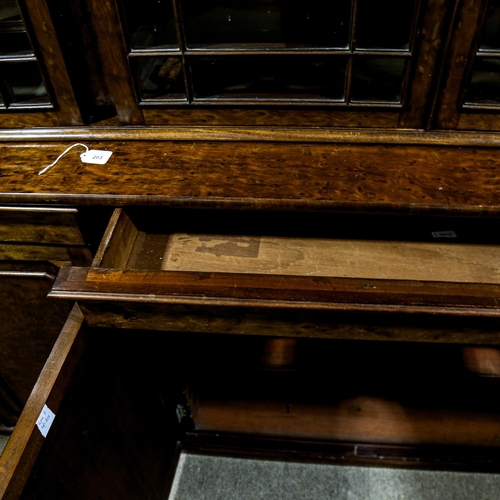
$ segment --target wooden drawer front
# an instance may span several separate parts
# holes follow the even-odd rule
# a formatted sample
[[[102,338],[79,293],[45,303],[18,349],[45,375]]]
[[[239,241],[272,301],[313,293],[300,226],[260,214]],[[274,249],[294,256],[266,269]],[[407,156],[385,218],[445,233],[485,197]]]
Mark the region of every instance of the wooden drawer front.
[[[6,244],[0,243],[0,260],[6,261],[10,260],[17,261],[49,261],[49,262],[69,264],[71,263],[71,258],[67,247],[62,246],[46,245],[18,244]]]
[[[0,242],[9,242],[43,244],[66,245],[83,245],[84,242],[76,220],[77,210],[69,208],[35,208],[13,207],[0,207]]]
[[[334,214],[303,214],[200,211],[120,210],[115,212],[90,270],[67,270],[56,283],[52,295],[84,299],[128,300],[138,302],[301,309],[376,312],[440,313],[467,316],[500,316],[500,267],[499,263],[500,245],[496,220],[450,218],[446,219]]]

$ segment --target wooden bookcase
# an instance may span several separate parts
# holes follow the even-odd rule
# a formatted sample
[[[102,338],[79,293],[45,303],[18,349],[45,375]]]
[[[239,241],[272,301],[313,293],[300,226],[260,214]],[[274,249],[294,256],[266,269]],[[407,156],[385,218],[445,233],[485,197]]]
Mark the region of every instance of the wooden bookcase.
[[[29,265],[27,252],[16,265],[13,252],[37,250],[44,265],[66,252],[73,265],[64,265],[50,289],[48,301],[77,302],[27,403],[0,464],[0,497],[9,498],[105,497],[119,490],[124,498],[166,498],[179,450],[359,463],[497,471],[500,458],[497,393],[500,370],[498,237],[500,153],[496,64],[500,55],[495,39],[497,0],[430,0],[370,2],[363,0],[332,2],[320,1],[79,0],[70,2],[19,0],[16,33],[30,36],[27,53],[0,55],[0,72],[15,64],[39,68],[47,99],[18,105],[4,84],[0,89],[4,105],[0,110],[0,195],[2,224],[5,274]],[[90,212],[82,239],[54,243],[42,211]],[[114,152],[106,166],[83,164],[76,153],[65,156],[47,175],[37,173],[75,142]],[[35,423],[45,404],[57,414],[53,429],[43,439]],[[24,221],[12,211],[33,212],[30,240],[7,240]],[[90,266],[89,239],[101,239],[97,225],[112,216]],[[387,10],[397,11],[399,22],[388,21]],[[2,293],[16,288],[4,278]]]

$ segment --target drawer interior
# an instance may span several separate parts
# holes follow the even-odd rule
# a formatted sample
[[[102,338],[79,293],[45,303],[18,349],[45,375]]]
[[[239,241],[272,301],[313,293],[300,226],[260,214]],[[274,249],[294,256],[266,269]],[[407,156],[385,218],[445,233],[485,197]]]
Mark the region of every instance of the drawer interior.
[[[94,260],[93,267],[159,271],[180,271],[307,276],[499,284],[500,280],[498,261],[500,246],[500,235],[496,219],[448,217],[406,217],[393,215],[267,212],[212,210],[166,210],[128,209],[115,215],[111,230]]]

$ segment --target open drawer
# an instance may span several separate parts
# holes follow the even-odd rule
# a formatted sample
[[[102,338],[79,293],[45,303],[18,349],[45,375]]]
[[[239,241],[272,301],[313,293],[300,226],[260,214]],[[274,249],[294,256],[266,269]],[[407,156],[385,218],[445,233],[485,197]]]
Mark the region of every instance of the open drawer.
[[[89,324],[97,326],[272,335],[327,336],[346,338],[488,343],[499,343],[500,293],[500,235],[496,219],[438,218],[382,215],[205,210],[188,210],[135,208],[116,209],[91,268],[62,268],[50,296],[80,300]],[[425,316],[434,315],[431,326]]]

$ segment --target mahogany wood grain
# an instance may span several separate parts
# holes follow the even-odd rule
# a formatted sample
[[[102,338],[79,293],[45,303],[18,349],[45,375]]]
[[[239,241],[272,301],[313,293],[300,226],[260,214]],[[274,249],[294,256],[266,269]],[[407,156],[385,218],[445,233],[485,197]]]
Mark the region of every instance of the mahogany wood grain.
[[[120,141],[202,141],[247,142],[297,142],[301,143],[358,144],[440,146],[495,148],[500,147],[500,136],[493,132],[471,131],[453,131],[387,130],[318,128],[251,127],[247,126],[231,127],[227,126],[213,127],[191,126],[120,127],[112,120],[108,120],[91,127],[66,127],[11,129],[0,130],[0,142],[4,143],[15,142],[51,142]]]
[[[490,318],[413,315],[366,313],[345,313],[333,311],[310,311],[275,308],[205,306],[153,304],[128,302],[124,299],[119,301],[106,301],[84,300],[79,302],[89,324],[96,327],[105,328],[154,330],[166,332],[195,332],[204,334],[217,333],[239,336],[276,336],[292,338],[354,339],[358,341],[394,341],[432,343],[448,343],[495,345],[500,344],[500,324],[498,319]]]
[[[55,111],[50,111],[38,110],[36,111],[17,112],[5,111],[0,112],[0,124],[2,128],[9,129],[19,128],[21,130],[26,129],[30,129],[33,127],[58,127],[60,124],[58,117]]]
[[[87,4],[91,17],[103,68],[104,80],[114,102],[119,119],[124,124],[131,125],[144,123],[142,112],[138,105],[127,57],[122,29],[115,0],[89,0]]]
[[[19,144],[5,145],[0,151],[2,174],[0,178],[0,203],[57,203],[115,205],[131,204],[221,208],[226,207],[290,210],[355,210],[384,212],[480,215],[500,213],[500,191],[495,173],[499,163],[496,149],[379,145],[323,144],[311,143],[187,142],[108,142],[90,143],[89,147],[112,150],[113,155],[105,166],[82,164],[77,154],[67,154],[48,174],[36,175],[44,166],[55,159],[65,145],[57,143]]]
[[[33,261],[64,262],[70,263],[71,259],[67,247],[63,246],[44,245],[24,244],[18,244],[10,243],[6,244],[0,243],[0,260],[22,261],[20,260]]]
[[[39,244],[49,244],[82,245],[84,244],[76,219],[77,209],[60,209],[54,208],[43,211],[43,208],[31,208],[4,207],[0,206],[0,241],[5,242],[27,242]]]
[[[500,116],[496,113],[483,113],[464,111],[460,115],[457,127],[458,129],[467,130],[475,130],[496,131],[500,130]]]
[[[160,272],[104,269],[62,268],[49,296],[75,300],[120,301],[145,303],[229,306],[322,310],[395,312],[441,314],[448,314],[466,316],[500,317],[498,300],[500,285],[471,284],[393,280],[370,280],[355,278],[329,278],[321,277],[185,272]]]
[[[292,401],[240,401],[237,397],[228,401],[206,400],[199,403],[197,429],[213,432],[243,433],[297,438],[368,443],[398,444],[411,445],[419,444],[487,446],[499,447],[498,436],[500,432],[498,414],[493,412],[477,412],[473,410],[458,412],[452,409],[441,408],[437,409],[419,408],[379,398],[358,396],[347,399],[336,404],[310,404]]]
[[[422,24],[419,28],[418,38],[421,42],[417,47],[417,52],[412,55],[418,60],[414,72],[410,77],[407,99],[411,104],[400,116],[398,124],[399,128],[425,128],[432,103],[432,92],[435,87],[439,71],[437,62],[447,37],[447,31],[451,23],[450,2],[446,0],[431,0],[425,5]]]
[[[45,404],[56,414],[71,376],[80,357],[84,343],[84,335],[80,332],[83,321],[83,317],[77,305],[75,305],[43,369],[18,423],[4,451],[0,457],[0,496],[3,500],[18,499],[29,476],[31,469],[44,442],[44,439],[37,427],[36,422]]]
[[[47,301],[46,296],[50,290],[58,268],[48,263],[7,262],[0,262],[0,301],[2,305],[0,309],[0,376],[16,396],[17,400],[24,405],[63,325],[70,310],[67,301]]]
[[[112,216],[92,265],[93,267],[124,268],[126,267],[134,244],[138,236],[138,230],[125,212],[121,209],[116,209]]]
[[[500,377],[500,349],[497,347],[487,347],[469,346],[462,349],[462,353],[464,361],[464,364],[469,371],[482,376],[491,377]]]
[[[335,109],[300,109],[296,110],[286,109],[243,109],[239,108],[233,109],[177,109],[172,107],[167,110],[143,108],[142,112],[146,124],[153,125],[186,126],[234,126],[299,127],[325,127],[384,128],[397,127],[398,123],[399,111],[351,111]]]
[[[449,50],[443,70],[443,87],[437,100],[436,121],[435,127],[445,129],[456,129],[459,122],[460,115],[464,112],[462,105],[466,80],[471,67],[474,54],[479,42],[478,37],[481,26],[481,22],[487,6],[487,0],[464,0],[459,3],[456,21],[451,36],[451,41]]]

